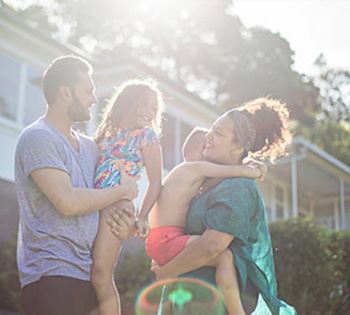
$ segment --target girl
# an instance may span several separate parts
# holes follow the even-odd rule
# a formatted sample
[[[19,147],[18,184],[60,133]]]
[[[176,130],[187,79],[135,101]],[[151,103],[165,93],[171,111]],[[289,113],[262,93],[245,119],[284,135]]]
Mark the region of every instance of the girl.
[[[95,139],[99,146],[100,152],[100,158],[97,166],[95,178],[95,187],[100,188],[119,185],[121,177],[121,169],[131,176],[138,176],[143,166],[145,166],[149,184],[136,222],[140,234],[146,234],[147,216],[153,205],[157,199],[161,189],[161,181],[162,159],[161,149],[157,135],[160,129],[161,111],[161,98],[160,93],[156,87],[148,82],[137,80],[132,80],[124,83],[112,99],[107,107],[102,120],[96,131]],[[113,274],[121,246],[121,241],[114,237],[107,222],[107,209],[103,209],[101,213],[98,233],[94,244],[92,273],[92,281],[98,298],[100,315],[113,315],[120,314],[120,305],[119,296],[113,280]]]

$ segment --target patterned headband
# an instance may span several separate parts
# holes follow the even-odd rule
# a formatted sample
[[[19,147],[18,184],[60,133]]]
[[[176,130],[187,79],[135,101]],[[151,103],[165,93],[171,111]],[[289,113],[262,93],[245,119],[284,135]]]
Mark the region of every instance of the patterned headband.
[[[249,117],[250,114],[244,110],[238,109],[233,109],[227,113],[228,117],[233,120],[235,134],[237,138],[240,145],[244,148],[246,152],[249,152],[252,148],[255,142],[256,136],[256,131]]]

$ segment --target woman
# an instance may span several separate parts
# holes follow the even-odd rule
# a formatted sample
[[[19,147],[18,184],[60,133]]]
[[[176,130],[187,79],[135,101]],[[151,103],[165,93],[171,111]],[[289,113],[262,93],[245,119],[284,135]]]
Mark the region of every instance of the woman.
[[[173,277],[193,271],[185,276],[200,277],[213,282],[214,271],[212,267],[203,267],[216,256],[227,248],[232,251],[235,265],[238,275],[243,303],[248,315],[256,308],[256,314],[295,314],[294,310],[277,298],[276,283],[271,243],[265,215],[264,203],[254,180],[246,178],[221,179],[207,180],[202,187],[197,198],[192,201],[187,217],[186,234],[202,234],[199,238],[191,243],[178,255],[165,265],[152,267],[158,278]],[[207,136],[203,154],[206,159],[212,162],[231,165],[240,164],[248,154],[272,160],[278,156],[285,153],[285,148],[290,139],[290,134],[287,128],[288,118],[288,112],[284,104],[272,99],[261,98],[246,104],[239,108],[231,110],[219,117],[213,125]],[[257,304],[259,293],[263,299]]]

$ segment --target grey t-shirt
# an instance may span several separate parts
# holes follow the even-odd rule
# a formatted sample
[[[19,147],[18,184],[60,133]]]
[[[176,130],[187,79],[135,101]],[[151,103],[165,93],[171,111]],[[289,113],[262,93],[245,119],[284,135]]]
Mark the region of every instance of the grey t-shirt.
[[[90,214],[77,216],[62,216],[48,199],[39,189],[30,176],[32,171],[44,168],[53,168],[66,172],[69,176],[74,187],[87,188],[92,188],[95,169],[98,157],[98,148],[94,141],[78,133],[79,151],[75,150],[58,130],[41,118],[25,129],[20,135],[16,150],[15,165],[15,183],[20,212],[20,218],[17,249],[17,261],[20,281],[22,287],[39,279],[43,276],[66,276],[83,280],[90,280],[90,269],[92,261],[92,250],[93,242],[97,232],[99,215],[97,211]]]

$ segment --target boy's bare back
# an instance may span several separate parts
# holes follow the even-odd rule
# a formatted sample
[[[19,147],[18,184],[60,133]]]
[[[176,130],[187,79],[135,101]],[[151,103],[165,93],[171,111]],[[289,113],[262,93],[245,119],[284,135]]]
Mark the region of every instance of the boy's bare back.
[[[157,202],[153,208],[150,215],[150,224],[152,228],[155,227],[168,225],[175,226],[184,227],[185,225],[186,216],[190,201],[197,193],[205,178],[206,177],[199,173],[196,164],[202,162],[183,162],[176,167],[168,174],[164,180],[160,196]]]

